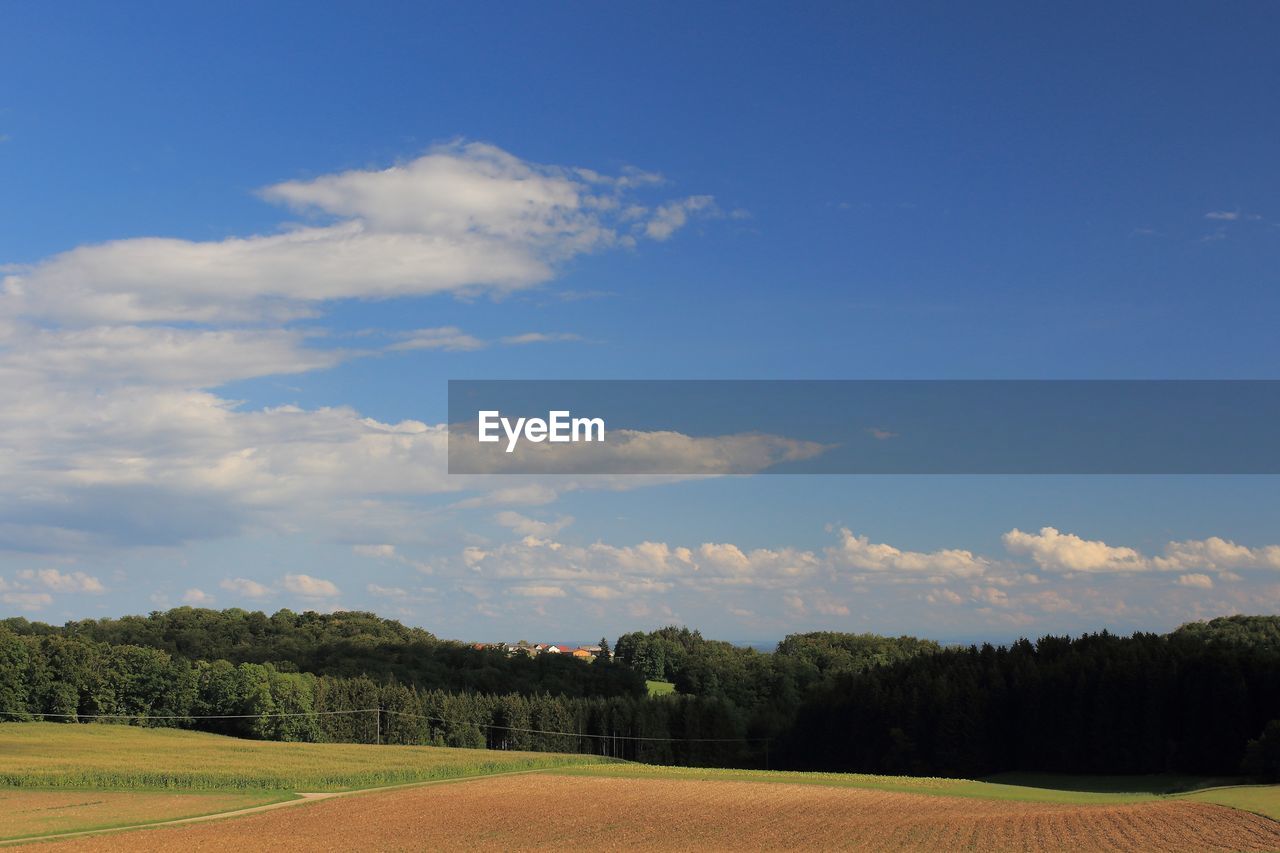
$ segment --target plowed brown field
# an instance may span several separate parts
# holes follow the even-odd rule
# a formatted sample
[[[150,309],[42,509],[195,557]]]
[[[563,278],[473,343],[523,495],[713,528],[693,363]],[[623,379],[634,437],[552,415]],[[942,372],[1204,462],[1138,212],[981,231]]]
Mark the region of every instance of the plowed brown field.
[[[793,849],[1043,851],[1280,851],[1280,822],[1225,807],[1177,800],[1125,805],[1068,805],[988,800],[787,784],[594,778],[536,774],[420,787],[345,797],[212,823],[123,833],[38,845],[39,851],[345,851],[471,849],[661,849],[718,850]]]

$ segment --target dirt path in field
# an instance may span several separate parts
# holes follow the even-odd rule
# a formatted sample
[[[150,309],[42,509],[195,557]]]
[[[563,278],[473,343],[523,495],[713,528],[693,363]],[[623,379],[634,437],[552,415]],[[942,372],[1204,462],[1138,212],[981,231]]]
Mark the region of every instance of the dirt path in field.
[[[1073,805],[1011,802],[788,784],[572,777],[543,772],[523,777],[483,778],[446,785],[421,786],[340,798],[228,820],[89,837],[34,846],[39,851],[321,851],[670,849],[703,850],[794,849],[1044,851],[1196,851],[1280,851],[1280,822],[1225,807],[1177,800],[1125,805]]]
[[[17,839],[0,839],[0,847],[31,843],[37,841],[64,839],[114,832],[131,831],[140,827],[164,827],[232,818],[280,808],[299,805],[304,803],[338,796],[340,793],[305,793],[297,795],[296,799],[287,800],[218,813],[139,824],[132,827],[122,827],[61,833]]]

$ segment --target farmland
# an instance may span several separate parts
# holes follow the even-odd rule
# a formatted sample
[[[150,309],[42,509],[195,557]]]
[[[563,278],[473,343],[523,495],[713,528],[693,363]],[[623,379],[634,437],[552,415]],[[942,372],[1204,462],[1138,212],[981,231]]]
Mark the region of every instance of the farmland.
[[[143,824],[278,803],[269,810],[212,821],[55,840],[39,849],[112,851],[237,848],[252,850],[481,848],[492,849],[713,847],[719,849],[852,848],[878,850],[1280,850],[1280,823],[1263,815],[1280,815],[1280,786],[1203,786],[1223,781],[1171,776],[1070,777],[1009,774],[990,780],[662,767],[603,761],[586,756],[417,747],[246,741],[200,733],[121,726],[22,723],[0,725],[0,839]],[[299,792],[322,792],[327,799],[290,804]]]
[[[218,822],[91,837],[41,846],[42,851],[159,851],[183,849],[291,850],[512,849],[714,849],[1003,850],[1260,851],[1280,848],[1280,824],[1266,818],[1216,805],[1176,800],[1103,804],[1031,803],[835,786],[652,777],[567,776],[551,770],[536,779],[512,776],[360,794]],[[538,790],[556,793],[539,801]]]

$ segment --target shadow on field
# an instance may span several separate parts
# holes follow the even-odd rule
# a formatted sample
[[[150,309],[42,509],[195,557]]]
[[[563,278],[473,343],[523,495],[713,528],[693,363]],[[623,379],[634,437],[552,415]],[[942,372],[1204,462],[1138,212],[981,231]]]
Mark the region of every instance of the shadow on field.
[[[1222,786],[1246,785],[1254,781],[1245,777],[1207,777],[1173,774],[1125,775],[1114,776],[1095,775],[1078,775],[1020,772],[1006,772],[985,777],[980,781],[1037,788],[1098,793],[1167,794],[1183,793]]]

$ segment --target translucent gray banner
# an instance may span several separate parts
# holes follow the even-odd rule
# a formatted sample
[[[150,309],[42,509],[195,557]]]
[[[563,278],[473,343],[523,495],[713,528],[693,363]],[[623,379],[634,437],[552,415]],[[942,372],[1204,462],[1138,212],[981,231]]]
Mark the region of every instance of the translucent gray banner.
[[[451,474],[702,475],[773,473],[799,474],[1280,474],[1280,380],[967,381],[655,380],[453,380],[449,382],[449,470]]]

